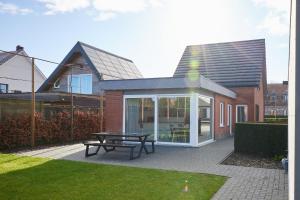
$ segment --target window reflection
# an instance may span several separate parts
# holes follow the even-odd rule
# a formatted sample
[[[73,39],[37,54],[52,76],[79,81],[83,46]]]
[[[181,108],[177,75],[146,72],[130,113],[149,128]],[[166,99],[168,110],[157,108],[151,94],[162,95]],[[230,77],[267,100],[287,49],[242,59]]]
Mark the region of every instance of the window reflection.
[[[212,122],[211,118],[212,114],[212,99],[206,97],[202,97],[202,96],[198,98],[198,141],[199,143],[212,139]]]
[[[130,99],[126,99],[125,126],[125,134],[145,133],[149,133],[151,138],[153,139],[154,135],[154,101],[150,98],[128,98]]]
[[[162,97],[158,99],[158,110],[159,114],[158,121],[158,140],[162,142],[187,143],[189,143],[190,137],[190,97]]]

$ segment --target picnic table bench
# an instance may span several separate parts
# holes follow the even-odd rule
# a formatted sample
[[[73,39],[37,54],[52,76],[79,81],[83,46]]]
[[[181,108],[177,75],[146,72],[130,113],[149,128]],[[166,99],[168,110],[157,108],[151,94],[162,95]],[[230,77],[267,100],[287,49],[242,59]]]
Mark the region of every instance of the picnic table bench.
[[[149,140],[147,139],[149,135],[150,134],[137,134],[127,135],[119,134],[115,134],[105,132],[101,133],[92,133],[92,135],[96,136],[99,142],[86,142],[82,143],[86,146],[85,157],[96,155],[102,146],[106,152],[114,151],[117,148],[129,148],[130,150],[130,160],[140,157],[143,150],[147,153],[145,154],[154,153],[155,149],[154,148],[154,144],[155,140]],[[152,143],[152,150],[150,153],[145,145],[146,141]],[[141,145],[137,156],[134,157],[134,150],[137,146],[139,142]],[[92,146],[96,146],[97,148],[95,152],[93,153],[89,153],[89,147]],[[135,143],[126,144],[128,143],[123,143],[124,141],[133,142]],[[115,143],[118,142],[120,143]]]

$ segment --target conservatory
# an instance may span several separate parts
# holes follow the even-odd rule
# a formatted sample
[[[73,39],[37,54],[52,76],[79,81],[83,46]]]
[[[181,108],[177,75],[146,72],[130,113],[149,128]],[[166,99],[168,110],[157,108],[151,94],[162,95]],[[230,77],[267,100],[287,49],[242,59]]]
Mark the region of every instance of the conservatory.
[[[214,137],[215,105],[216,91],[226,94],[228,99],[232,100],[235,96],[235,93],[207,79],[201,79],[196,82],[189,81],[183,78],[154,78],[150,79],[141,79],[123,80],[103,81],[102,86],[106,93],[106,100],[109,108],[109,99],[112,93],[117,91],[121,93],[122,103],[122,117],[122,127],[120,127],[123,134],[127,135],[139,133],[149,133],[151,138],[156,140],[157,144],[172,145],[195,146],[200,146],[214,141]],[[115,110],[119,105],[113,105]]]

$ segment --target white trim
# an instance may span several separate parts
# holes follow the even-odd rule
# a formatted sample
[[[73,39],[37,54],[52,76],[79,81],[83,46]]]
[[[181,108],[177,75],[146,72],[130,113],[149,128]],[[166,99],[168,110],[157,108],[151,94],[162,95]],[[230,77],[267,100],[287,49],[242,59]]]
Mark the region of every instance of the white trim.
[[[224,127],[224,103],[222,102],[220,102],[220,110],[219,114],[220,118],[219,116],[220,124],[219,122],[220,125],[218,126],[223,127]]]
[[[248,105],[244,104],[240,104],[236,105],[236,120],[235,120],[237,124],[238,122],[238,107],[245,107],[246,109],[245,122],[249,121],[248,120]]]
[[[152,98],[154,102],[154,139],[156,140],[156,144],[160,145],[179,146],[194,146],[196,147],[210,143],[214,141],[214,135],[215,137],[214,130],[214,98],[210,96],[207,96],[202,94],[194,93],[188,94],[184,93],[186,94],[148,94],[134,95],[126,94],[128,95],[123,95],[123,125],[122,129],[123,135],[125,135],[126,125],[126,99],[139,98]],[[158,99],[161,98],[168,98],[171,97],[189,97],[190,99],[190,134],[189,143],[164,142],[158,141],[158,134],[159,129],[158,122],[159,118],[158,103]],[[202,96],[207,98],[212,99],[211,112],[211,129],[212,139],[199,143],[198,142],[198,98]],[[194,109],[195,104],[197,107]],[[195,102],[193,104],[193,101],[197,101]],[[195,115],[197,117],[194,119]]]
[[[227,106],[227,126],[229,126],[229,130],[231,136],[232,134],[232,106],[233,105],[229,104]]]

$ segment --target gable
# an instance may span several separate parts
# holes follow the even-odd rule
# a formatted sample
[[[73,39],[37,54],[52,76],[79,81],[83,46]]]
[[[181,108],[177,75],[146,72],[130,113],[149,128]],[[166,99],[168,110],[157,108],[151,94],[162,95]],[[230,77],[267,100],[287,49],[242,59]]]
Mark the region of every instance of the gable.
[[[185,77],[202,75],[211,80],[226,87],[258,87],[262,78],[265,85],[265,72],[265,41],[263,38],[258,40],[253,40],[233,42],[187,46],[182,56],[173,76],[176,77]]]
[[[98,80],[128,79],[137,78],[143,77],[139,71],[132,61],[128,59],[121,57],[94,47],[81,42],[77,42],[76,44],[63,60],[45,82],[38,90],[40,92],[44,91],[51,87],[52,85],[60,75],[62,73],[65,71],[66,64],[75,64],[77,63],[71,60],[79,54],[84,62],[82,63],[83,67],[87,67],[91,69],[96,76],[97,76]]]

